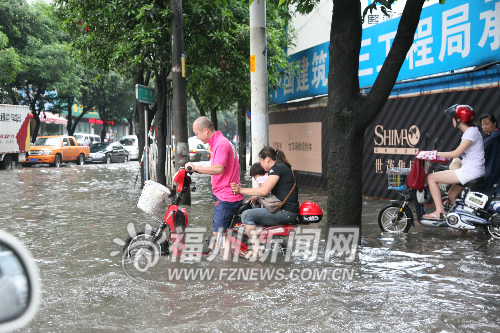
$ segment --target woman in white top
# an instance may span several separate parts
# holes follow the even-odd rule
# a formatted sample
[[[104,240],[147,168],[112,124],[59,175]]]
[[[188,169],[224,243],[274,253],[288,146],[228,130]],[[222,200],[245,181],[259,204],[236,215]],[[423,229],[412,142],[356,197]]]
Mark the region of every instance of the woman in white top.
[[[449,170],[428,174],[427,181],[436,209],[433,213],[422,216],[428,219],[443,219],[444,208],[441,199],[441,195],[438,183],[449,184],[454,184],[447,193],[450,200],[457,198],[462,188],[456,184],[464,184],[473,180],[484,176],[485,172],[485,165],[483,141],[482,137],[474,121],[475,112],[470,106],[457,104],[445,110],[445,115],[452,118],[453,126],[460,129],[463,133],[460,144],[454,151],[448,152],[437,152],[437,157],[452,158],[456,158],[463,155],[461,168],[454,170]]]

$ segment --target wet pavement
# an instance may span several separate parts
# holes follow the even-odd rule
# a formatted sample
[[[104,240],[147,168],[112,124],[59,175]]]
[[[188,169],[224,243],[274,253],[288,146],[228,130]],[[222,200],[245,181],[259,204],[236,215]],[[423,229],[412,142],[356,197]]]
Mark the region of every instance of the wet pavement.
[[[381,232],[377,224],[378,211],[389,202],[364,198],[362,240],[353,261],[343,257],[334,257],[325,261],[325,221],[305,227],[303,233],[314,232],[316,227],[323,231],[316,258],[295,256],[286,261],[282,255],[276,262],[223,261],[219,258],[172,263],[167,257],[161,257],[155,266],[137,279],[130,278],[130,267],[122,268],[121,245],[131,231],[143,228],[145,224],[158,225],[152,218],[135,207],[140,191],[134,184],[138,169],[138,162],[105,165],[64,165],[60,168],[38,167],[0,171],[0,227],[21,239],[33,254],[42,280],[42,297],[39,311],[33,320],[18,332],[226,332],[237,331],[324,332],[462,332],[469,331],[500,332],[498,314],[500,307],[500,242],[488,239],[482,230],[465,232],[420,226],[412,227],[408,234],[395,235]],[[197,190],[192,196],[193,204],[188,210],[190,226],[210,229],[213,215],[213,202],[210,195],[209,176],[195,175]],[[326,208],[326,191],[300,188],[300,201],[311,200]],[[171,273],[176,269],[216,273],[215,278],[177,279]],[[254,268],[267,272],[282,273],[270,278],[252,278]],[[231,280],[228,275],[235,269],[244,275]],[[161,218],[167,204],[160,208],[157,217]]]

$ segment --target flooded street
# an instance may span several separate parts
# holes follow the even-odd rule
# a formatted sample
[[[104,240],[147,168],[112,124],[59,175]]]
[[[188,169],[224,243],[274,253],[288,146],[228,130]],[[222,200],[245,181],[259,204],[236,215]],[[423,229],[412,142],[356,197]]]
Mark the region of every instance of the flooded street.
[[[308,225],[305,229],[322,228],[318,257],[311,261],[297,256],[288,261],[280,257],[276,263],[249,262],[243,259],[234,262],[217,259],[171,263],[167,257],[161,257],[155,268],[135,281],[122,269],[121,244],[129,235],[130,229],[142,229],[147,222],[155,227],[159,224],[135,206],[140,193],[139,182],[133,189],[139,164],[135,161],[108,165],[64,165],[60,168],[38,167],[0,171],[0,228],[21,239],[33,254],[40,273],[42,285],[41,303],[37,315],[21,332],[230,332],[234,331],[267,332],[499,332],[500,290],[500,242],[488,239],[482,230],[463,232],[442,228],[425,227],[418,224],[407,234],[397,235],[381,233],[377,223],[378,212],[389,202],[364,198],[361,244],[353,261],[335,257],[324,263],[326,217],[321,223]],[[192,206],[187,207],[190,226],[211,229],[213,213],[209,176],[194,175],[197,191],[192,194]],[[268,279],[230,279],[222,273],[234,268],[281,269],[282,277]],[[188,280],[171,278],[173,268],[216,270],[218,278]],[[326,210],[326,191],[300,188],[299,201],[312,200]],[[310,274],[323,269],[333,272],[328,279],[315,278]],[[166,202],[156,215],[161,219],[167,207]],[[246,174],[245,183],[251,182]]]

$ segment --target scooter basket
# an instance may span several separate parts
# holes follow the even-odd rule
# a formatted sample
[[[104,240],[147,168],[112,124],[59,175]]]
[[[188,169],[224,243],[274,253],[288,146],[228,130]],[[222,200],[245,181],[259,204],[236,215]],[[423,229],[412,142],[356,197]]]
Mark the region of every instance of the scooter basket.
[[[170,191],[164,186],[151,180],[145,181],[144,187],[137,203],[137,207],[149,214],[154,214],[157,210],[166,197],[170,194]]]
[[[410,168],[403,168],[395,167],[389,169],[387,175],[388,173],[388,189],[395,190],[405,190],[406,188],[406,178],[410,171]]]

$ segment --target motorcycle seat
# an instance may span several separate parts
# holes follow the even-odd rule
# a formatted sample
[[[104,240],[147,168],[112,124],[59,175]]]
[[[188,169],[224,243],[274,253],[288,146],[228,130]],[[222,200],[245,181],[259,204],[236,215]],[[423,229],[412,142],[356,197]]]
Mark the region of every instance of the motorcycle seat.
[[[462,186],[470,188],[472,187],[476,187],[482,185],[484,182],[484,177],[480,177],[475,179],[474,179],[464,184],[462,184]]]
[[[298,224],[298,221],[296,220],[292,222],[292,223],[284,221],[282,221],[278,224],[281,225],[294,225]]]
[[[244,203],[238,208],[236,215],[241,215],[244,211],[252,208],[252,207],[249,201],[248,201]]]

